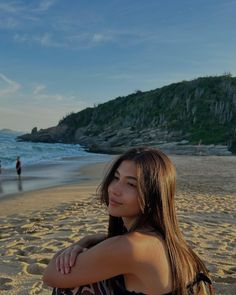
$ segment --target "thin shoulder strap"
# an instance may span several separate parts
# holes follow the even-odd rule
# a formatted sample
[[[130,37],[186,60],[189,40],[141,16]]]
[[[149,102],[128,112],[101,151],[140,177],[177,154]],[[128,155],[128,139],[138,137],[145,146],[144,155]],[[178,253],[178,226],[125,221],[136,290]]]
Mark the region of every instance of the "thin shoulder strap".
[[[199,273],[198,273],[195,280],[192,284],[192,286],[202,281],[206,284],[207,284],[209,291],[210,295],[215,295],[215,294],[212,283],[211,279],[202,272],[201,272]]]

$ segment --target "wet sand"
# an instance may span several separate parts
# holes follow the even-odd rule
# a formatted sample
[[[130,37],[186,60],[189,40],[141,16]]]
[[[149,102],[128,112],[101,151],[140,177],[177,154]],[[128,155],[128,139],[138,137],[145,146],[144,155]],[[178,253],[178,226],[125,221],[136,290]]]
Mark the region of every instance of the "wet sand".
[[[81,174],[80,169],[82,167],[88,165],[88,163],[101,162],[106,162],[113,157],[109,155],[101,155],[97,154],[96,160],[90,157],[75,157],[65,158],[57,162],[53,163],[41,163],[37,165],[36,164],[29,166],[22,166],[22,172],[21,177],[22,178],[18,179],[15,169],[6,169],[2,168],[2,172],[0,175],[0,199],[7,197],[10,195],[19,194],[26,192],[44,188],[60,186],[69,184],[76,183],[80,181],[88,180],[90,176]]]
[[[54,253],[87,234],[106,231],[107,216],[105,208],[101,207],[96,195],[96,188],[106,169],[106,163],[85,166],[80,171],[81,179],[77,184],[58,186],[51,188],[17,194],[5,198],[0,201],[0,294],[5,295],[41,294],[45,295],[51,294],[51,289],[44,285],[41,280],[42,271]],[[179,221],[185,236],[190,244],[206,263],[211,272],[217,294],[236,294],[236,178],[235,174],[236,162],[236,157],[215,157],[171,156],[177,167],[177,195],[176,199]]]

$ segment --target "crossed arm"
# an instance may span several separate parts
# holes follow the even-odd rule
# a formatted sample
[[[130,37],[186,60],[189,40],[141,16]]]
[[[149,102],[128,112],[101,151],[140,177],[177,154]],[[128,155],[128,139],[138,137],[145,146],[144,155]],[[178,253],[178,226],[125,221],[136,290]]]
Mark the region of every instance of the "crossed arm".
[[[90,235],[86,236],[68,247],[57,252],[55,256],[55,262],[57,271],[59,271],[63,274],[68,274],[71,270],[71,269],[75,264],[78,255],[99,243],[103,241],[107,238],[107,235],[103,234],[92,234],[94,235]]]
[[[60,263],[57,258],[60,253],[55,255],[47,267],[42,280],[49,286],[61,288],[72,288],[96,282],[116,276],[120,274],[133,273],[135,270],[132,239],[127,235],[107,239],[94,246],[86,251],[83,252],[75,258],[75,263],[68,273],[59,271]],[[63,257],[64,263],[66,261]]]

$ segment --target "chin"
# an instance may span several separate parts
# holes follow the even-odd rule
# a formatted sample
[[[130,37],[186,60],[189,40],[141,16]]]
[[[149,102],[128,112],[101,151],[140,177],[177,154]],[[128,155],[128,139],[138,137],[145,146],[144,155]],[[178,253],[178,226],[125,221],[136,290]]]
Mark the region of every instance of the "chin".
[[[108,207],[108,212],[110,216],[117,217],[122,217],[121,213],[120,215],[119,212],[115,212],[117,211],[112,208]]]

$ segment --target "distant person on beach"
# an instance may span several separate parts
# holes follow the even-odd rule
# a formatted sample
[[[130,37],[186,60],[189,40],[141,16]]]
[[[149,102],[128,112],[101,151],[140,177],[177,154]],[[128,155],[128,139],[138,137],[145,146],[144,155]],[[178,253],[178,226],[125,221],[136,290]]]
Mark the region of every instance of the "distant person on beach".
[[[1,160],[0,161],[0,175],[2,173],[2,169]]]
[[[19,155],[16,160],[16,170],[18,177],[19,180],[21,177],[21,171],[22,167],[21,169],[21,163]]]
[[[43,278],[45,284],[54,287],[52,295],[93,295],[162,295],[180,295],[207,294],[205,285],[208,286],[210,294],[214,293],[207,269],[203,262],[190,247],[185,240],[180,230],[177,219],[174,201],[176,178],[175,168],[172,162],[164,153],[157,149],[145,147],[131,149],[116,159],[99,187],[99,193],[101,200],[107,207],[109,218],[108,235],[99,234],[86,237],[55,254],[46,269]]]

